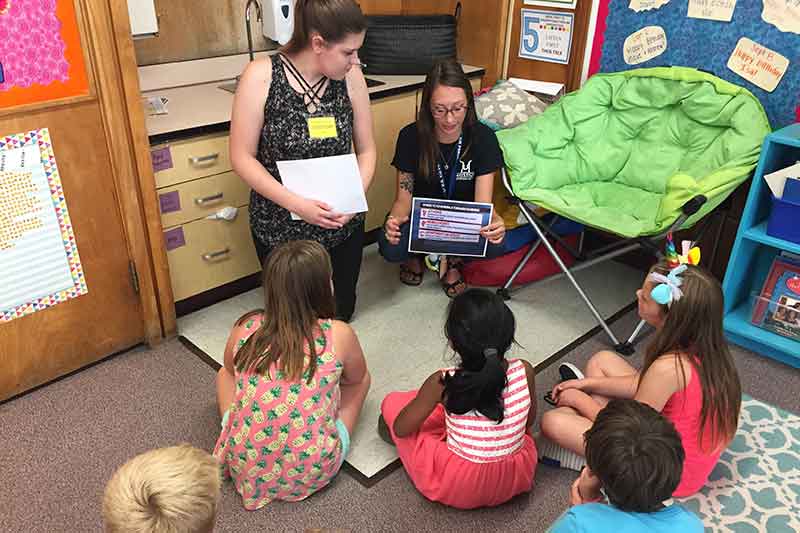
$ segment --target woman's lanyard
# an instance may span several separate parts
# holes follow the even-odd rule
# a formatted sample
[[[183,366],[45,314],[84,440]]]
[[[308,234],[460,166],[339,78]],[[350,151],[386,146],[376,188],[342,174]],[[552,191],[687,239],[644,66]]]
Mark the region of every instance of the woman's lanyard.
[[[454,152],[455,158],[452,158],[445,166],[445,170],[449,170],[448,183],[445,183],[444,173],[441,163],[437,162],[437,170],[443,194],[444,194],[446,199],[451,199],[455,191],[455,187],[458,168],[457,164],[460,159],[463,140],[463,133],[459,138]]]

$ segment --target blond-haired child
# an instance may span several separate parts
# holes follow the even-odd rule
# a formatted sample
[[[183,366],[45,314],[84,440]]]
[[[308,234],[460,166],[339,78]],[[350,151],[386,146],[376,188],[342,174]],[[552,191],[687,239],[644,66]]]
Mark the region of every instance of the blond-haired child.
[[[148,451],[136,456],[117,469],[106,487],[102,504],[105,529],[109,533],[210,533],[214,528],[221,483],[219,465],[209,453],[186,444]]]

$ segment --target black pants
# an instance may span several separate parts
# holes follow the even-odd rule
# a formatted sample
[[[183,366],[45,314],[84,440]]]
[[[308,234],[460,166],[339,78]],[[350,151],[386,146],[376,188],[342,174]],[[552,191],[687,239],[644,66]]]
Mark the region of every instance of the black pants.
[[[336,302],[336,318],[345,322],[349,322],[354,312],[356,301],[356,289],[361,267],[364,241],[364,224],[362,223],[347,239],[329,251],[332,263],[334,291]],[[264,245],[254,234],[253,239],[259,260],[262,265],[272,249]]]

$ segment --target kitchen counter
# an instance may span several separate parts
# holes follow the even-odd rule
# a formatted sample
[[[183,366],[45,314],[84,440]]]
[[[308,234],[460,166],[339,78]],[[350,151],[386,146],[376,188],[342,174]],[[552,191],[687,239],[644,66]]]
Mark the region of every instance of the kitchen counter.
[[[139,82],[143,97],[165,97],[169,99],[167,114],[146,116],[146,127],[152,143],[216,129],[226,129],[229,125],[233,94],[218,87],[234,81],[250,60],[248,54],[236,55],[139,67]],[[366,74],[368,78],[380,81],[385,84],[369,88],[370,99],[374,100],[401,93],[417,90],[423,86],[425,75],[376,75]],[[482,76],[485,72],[484,68],[464,65],[464,72],[471,78]],[[273,54],[277,51],[256,53],[257,58]]]

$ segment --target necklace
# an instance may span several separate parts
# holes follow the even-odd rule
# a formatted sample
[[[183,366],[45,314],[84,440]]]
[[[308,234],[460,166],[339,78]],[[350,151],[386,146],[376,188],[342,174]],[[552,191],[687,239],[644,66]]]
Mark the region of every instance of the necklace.
[[[454,147],[450,145],[449,152],[445,158],[444,152],[441,148],[441,144],[440,146],[439,156],[443,166],[445,172],[449,171],[450,167],[450,159],[452,158]]]

